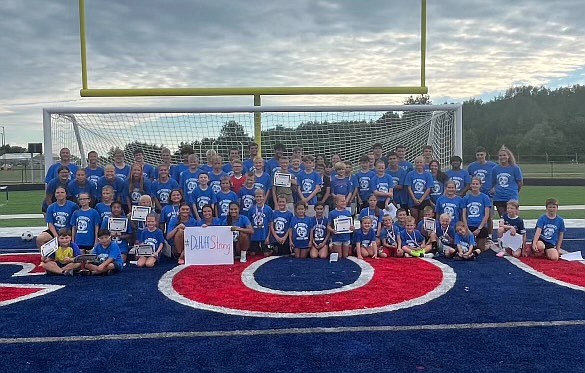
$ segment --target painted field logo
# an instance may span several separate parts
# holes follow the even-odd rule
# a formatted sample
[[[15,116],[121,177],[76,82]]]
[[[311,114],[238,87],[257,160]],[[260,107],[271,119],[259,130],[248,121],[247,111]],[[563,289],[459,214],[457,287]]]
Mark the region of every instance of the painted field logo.
[[[4,306],[29,299],[47,294],[65,287],[61,285],[37,284],[0,283],[0,306]],[[19,271],[15,272],[11,277],[17,277],[39,275],[45,275],[44,269],[39,266],[40,262],[40,254],[0,254],[0,265],[10,265],[23,267]]]
[[[426,303],[448,292],[454,285],[457,276],[450,267],[434,260],[418,259],[398,259],[361,261],[353,258],[335,263],[318,260],[299,261],[288,257],[270,257],[242,264],[232,266],[179,266],[166,273],[159,282],[159,290],[171,299],[193,308],[228,314],[245,316],[298,318],[307,317],[333,317],[380,313],[406,308]],[[345,278],[337,278],[343,271]]]
[[[583,262],[575,261],[570,262],[561,260],[555,262],[542,258],[525,257],[518,259],[508,256],[504,257],[524,271],[549,282],[576,290],[585,291],[585,265]]]

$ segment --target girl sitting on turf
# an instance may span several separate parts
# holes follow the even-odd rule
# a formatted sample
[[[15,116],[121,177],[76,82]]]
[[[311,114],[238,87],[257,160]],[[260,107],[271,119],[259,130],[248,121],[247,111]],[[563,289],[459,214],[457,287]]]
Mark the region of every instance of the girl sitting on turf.
[[[500,220],[498,231],[498,238],[501,251],[497,253],[497,257],[502,257],[507,254],[519,258],[522,254],[526,241],[526,232],[523,219],[519,217],[519,206],[518,201],[511,200],[506,203],[506,212]],[[505,232],[509,232],[513,236],[517,234],[522,235],[522,244],[520,248],[512,249],[502,242],[502,238]]]
[[[40,265],[45,269],[47,273],[54,274],[59,274],[67,276],[73,275],[73,272],[79,270],[81,267],[81,263],[75,263],[74,260],[75,257],[82,254],[80,250],[76,245],[72,243],[72,234],[70,229],[66,228],[61,228],[58,233],[58,250],[50,257],[42,257]]]
[[[384,248],[388,250],[390,257],[401,257],[405,255],[401,248],[398,247],[397,243],[397,239],[399,232],[395,228],[392,217],[389,215],[387,215],[382,218],[381,229],[378,238],[378,256],[382,257],[386,257],[388,255],[384,252]]]
[[[373,228],[373,220],[369,217],[364,217],[361,221],[360,227],[354,234],[356,245],[355,249],[358,259],[362,259],[365,257],[371,257],[375,259],[378,257],[378,248],[376,242],[376,234]],[[386,257],[386,253],[382,253],[382,257]]]
[[[325,204],[322,202],[317,202],[315,206],[315,217],[312,218],[311,227],[312,225],[311,234],[310,257],[314,259],[317,258],[325,259],[329,254],[329,247],[328,245],[330,234],[327,228],[328,224],[328,218],[324,216],[325,212]]]
[[[136,233],[135,240],[134,244],[138,244],[142,233],[146,227],[146,222],[132,220],[132,212],[128,216],[133,227],[134,232]],[[152,212],[153,205],[151,197],[148,195],[142,195],[139,200],[139,206],[144,207],[150,207]]]
[[[295,258],[307,258],[309,253],[310,243],[311,220],[312,219],[306,216],[307,206],[303,201],[298,201],[295,207],[295,215],[291,220],[289,232],[289,241],[290,247],[294,249],[294,254]],[[343,197],[341,194],[339,197]]]
[[[454,241],[455,235],[455,230],[452,224],[452,216],[448,213],[444,213],[439,216],[439,220],[436,224],[436,229],[434,233],[438,251],[448,258],[452,258],[457,252]]]
[[[179,207],[179,214],[171,219],[168,225],[168,231],[166,238],[171,245],[173,254],[178,260],[179,265],[185,264],[184,253],[184,229],[187,227],[193,227],[197,226],[197,221],[191,216],[191,206],[187,203],[182,203]],[[203,207],[205,208],[203,209],[212,212],[213,210],[210,204]]]
[[[240,262],[243,263],[247,262],[247,252],[250,247],[250,236],[255,233],[250,220],[245,216],[240,214],[240,207],[237,203],[233,202],[229,206],[229,212],[228,217],[224,220],[224,225],[231,226],[231,230],[233,234],[233,238],[235,255],[240,257]]]
[[[480,249],[476,247],[476,242],[474,234],[470,231],[465,223],[462,221],[457,223],[456,228],[455,240],[454,240],[457,247],[457,258],[465,260],[474,260],[481,253]]]

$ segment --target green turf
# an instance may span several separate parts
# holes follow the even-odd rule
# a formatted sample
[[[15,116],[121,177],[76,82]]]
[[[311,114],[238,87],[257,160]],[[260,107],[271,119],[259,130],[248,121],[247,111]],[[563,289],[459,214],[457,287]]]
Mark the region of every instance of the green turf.
[[[44,219],[40,218],[42,219],[18,219],[4,220],[0,220],[0,227],[4,228],[9,227],[41,227],[46,226]]]
[[[560,205],[585,205],[585,187],[546,186],[527,186],[522,188],[520,194],[520,199],[521,205],[539,206],[543,206],[547,198],[554,198],[558,199]]]
[[[525,178],[585,178],[585,163],[575,164],[558,164],[554,163],[536,164],[523,164],[519,164]]]
[[[39,190],[37,191],[19,191],[9,192],[8,199],[7,201],[5,193],[0,193],[0,215],[24,214],[37,213],[41,213],[41,206],[44,195],[44,191]]]

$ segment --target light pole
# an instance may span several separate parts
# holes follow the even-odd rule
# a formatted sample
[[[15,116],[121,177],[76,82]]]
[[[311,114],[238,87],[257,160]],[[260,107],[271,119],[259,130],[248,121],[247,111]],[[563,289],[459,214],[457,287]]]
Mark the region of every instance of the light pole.
[[[4,154],[3,153],[4,161],[4,170],[6,170],[6,153],[5,135],[5,126],[2,126],[2,147]]]

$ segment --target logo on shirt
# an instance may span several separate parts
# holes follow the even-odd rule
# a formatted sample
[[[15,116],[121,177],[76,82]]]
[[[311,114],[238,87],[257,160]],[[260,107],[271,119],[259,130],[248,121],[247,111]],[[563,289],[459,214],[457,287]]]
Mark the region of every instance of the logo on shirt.
[[[88,219],[85,217],[80,217],[77,222],[77,232],[80,233],[87,233],[88,231]]]
[[[472,202],[468,207],[468,210],[470,217],[478,217],[480,214],[480,208],[481,204],[476,202]]]
[[[189,180],[186,185],[189,193],[193,191],[197,186],[197,181],[193,180]]]
[[[296,227],[296,232],[298,239],[307,239],[308,237],[308,232],[307,228],[305,224],[301,224]]]
[[[426,184],[425,182],[418,180],[416,182],[415,180],[413,187],[415,192],[421,193],[424,191]]]
[[[159,201],[162,203],[168,203],[169,201],[170,194],[169,191],[165,190],[166,191],[161,191],[159,194]]]
[[[282,219],[278,218],[274,221],[274,228],[276,232],[281,234],[284,233],[285,223]]]
[[[311,180],[306,179],[302,181],[302,189],[303,193],[307,193],[309,194],[312,192],[313,188],[313,181]]]
[[[509,187],[509,181],[510,175],[508,174],[499,174],[497,178],[498,185],[501,187],[505,187],[503,188]]]

